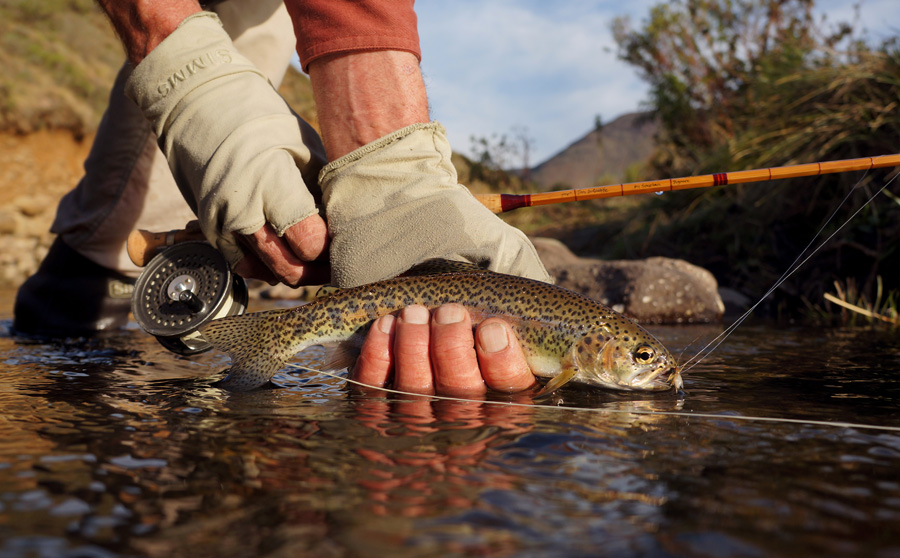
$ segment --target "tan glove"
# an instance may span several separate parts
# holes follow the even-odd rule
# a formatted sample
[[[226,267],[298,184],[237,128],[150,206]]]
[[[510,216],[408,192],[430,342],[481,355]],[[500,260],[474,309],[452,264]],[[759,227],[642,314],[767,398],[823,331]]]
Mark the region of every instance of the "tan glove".
[[[451,162],[451,150],[443,127],[437,123],[412,125],[367,145],[327,165],[320,176],[331,242],[332,283],[340,287],[351,287],[392,277],[427,259],[439,257],[485,265],[491,270],[547,281],[551,281],[532,244],[522,232],[508,225],[478,202],[464,186],[458,184],[456,171]]]
[[[137,66],[126,84],[126,94],[133,99],[152,123],[179,187],[199,219],[205,235],[234,266],[244,256],[234,234],[251,235],[268,222],[280,237],[287,228],[318,212],[313,193],[318,194],[317,175],[326,159],[324,148],[316,132],[293,112],[270,84],[262,72],[236,50],[216,15],[209,12],[201,12],[187,18]]]

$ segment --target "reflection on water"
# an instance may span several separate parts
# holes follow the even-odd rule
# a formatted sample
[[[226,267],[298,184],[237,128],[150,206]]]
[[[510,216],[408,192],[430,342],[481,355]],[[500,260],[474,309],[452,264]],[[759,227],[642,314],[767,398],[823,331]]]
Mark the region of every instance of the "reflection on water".
[[[228,360],[214,353],[187,359],[170,354],[136,329],[102,340],[53,345],[10,338],[7,320],[0,327],[0,556],[442,556],[471,555],[584,556],[613,555],[690,556],[897,555],[900,551],[900,341],[895,333],[860,330],[780,330],[758,326],[741,328],[720,349],[685,375],[685,395],[614,394],[575,389],[540,407],[511,397],[495,403],[441,401],[348,391],[340,379],[291,373],[279,376],[283,389],[233,395],[210,386],[208,376],[222,370]],[[718,331],[711,328],[656,328],[655,332],[674,352],[689,355]],[[651,412],[795,418],[896,427],[886,430],[702,418]]]

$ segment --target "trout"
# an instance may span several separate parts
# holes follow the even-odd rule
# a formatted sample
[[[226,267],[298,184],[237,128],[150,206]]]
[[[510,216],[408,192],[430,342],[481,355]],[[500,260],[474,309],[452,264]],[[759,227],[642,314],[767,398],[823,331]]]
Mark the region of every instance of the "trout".
[[[657,339],[635,322],[599,302],[559,286],[519,277],[491,272],[470,264],[431,260],[396,278],[352,288],[338,289],[296,308],[267,311],[217,319],[200,328],[200,334],[216,348],[230,355],[232,363],[229,375],[218,385],[233,391],[246,391],[265,385],[296,353],[313,346],[325,346],[326,352],[325,369],[336,370],[351,366],[359,352],[368,329],[377,318],[413,304],[419,304],[431,309],[452,301],[467,307],[474,325],[490,317],[501,317],[511,326],[519,340],[532,371],[537,377],[550,379],[538,396],[546,395],[570,382],[617,390],[638,390],[661,391],[682,388],[682,380],[673,357]]]

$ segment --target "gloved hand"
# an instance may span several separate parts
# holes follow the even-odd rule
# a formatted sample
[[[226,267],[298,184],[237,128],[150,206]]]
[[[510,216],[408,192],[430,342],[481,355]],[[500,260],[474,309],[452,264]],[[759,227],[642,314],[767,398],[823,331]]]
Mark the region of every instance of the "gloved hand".
[[[485,265],[491,270],[546,281],[551,281],[533,246],[522,232],[506,224],[476,200],[466,188],[457,182],[457,174],[451,162],[451,150],[443,127],[437,123],[412,125],[362,147],[327,165],[319,175],[331,239],[332,283],[340,287],[351,287],[392,277],[427,259],[439,257]]]
[[[182,194],[198,216],[205,236],[235,266],[245,255],[239,242],[249,242],[279,280],[294,284],[301,281],[275,268],[253,243],[254,239],[277,256],[308,261],[325,255],[325,227],[316,207],[317,175],[325,161],[325,150],[315,130],[293,113],[260,71],[236,50],[215,14],[205,11],[188,17],[135,68],[126,85],[126,94],[135,101],[153,125]],[[298,229],[321,235],[319,248],[304,255],[299,247]],[[290,234],[280,239],[290,227]]]

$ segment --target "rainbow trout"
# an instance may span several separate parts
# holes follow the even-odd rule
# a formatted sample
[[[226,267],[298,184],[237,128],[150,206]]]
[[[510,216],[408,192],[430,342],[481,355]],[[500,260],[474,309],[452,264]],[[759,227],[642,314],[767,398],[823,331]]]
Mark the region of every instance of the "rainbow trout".
[[[326,368],[334,370],[350,366],[357,356],[368,329],[375,319],[412,304],[419,304],[432,309],[451,301],[467,307],[475,325],[490,317],[500,317],[510,324],[518,338],[534,375],[550,380],[539,395],[545,395],[571,381],[616,390],[642,390],[659,391],[682,388],[682,380],[673,357],[659,341],[639,325],[601,303],[556,285],[480,269],[473,265],[434,260],[418,266],[403,276],[359,287],[337,290],[300,307],[233,316],[215,320],[200,328],[200,334],[216,348],[229,354],[232,361],[230,373],[219,385],[234,391],[247,391],[264,385],[297,353],[311,346],[326,346]]]

